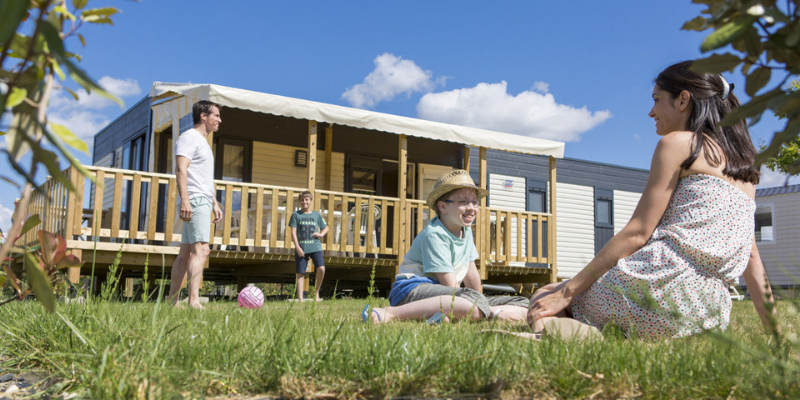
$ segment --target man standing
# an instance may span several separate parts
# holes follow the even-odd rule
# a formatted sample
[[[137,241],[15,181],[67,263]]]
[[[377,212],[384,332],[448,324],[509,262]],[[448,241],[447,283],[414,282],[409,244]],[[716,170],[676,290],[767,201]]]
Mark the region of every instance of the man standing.
[[[199,299],[199,290],[202,277],[203,268],[210,251],[209,247],[211,215],[213,210],[215,224],[222,218],[222,212],[215,198],[213,153],[206,139],[210,133],[217,131],[221,122],[219,106],[212,102],[203,100],[194,104],[192,109],[194,128],[180,134],[175,146],[176,180],[178,186],[180,205],[179,218],[184,221],[179,255],[174,261],[171,272],[170,299],[176,307],[180,299],[179,292],[188,272],[188,303],[190,307],[202,309]]]

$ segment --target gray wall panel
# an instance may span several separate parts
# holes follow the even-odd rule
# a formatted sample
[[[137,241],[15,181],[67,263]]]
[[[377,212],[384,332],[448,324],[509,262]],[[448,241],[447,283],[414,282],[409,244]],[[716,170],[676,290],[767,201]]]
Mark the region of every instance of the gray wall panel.
[[[97,161],[121,146],[127,141],[141,133],[148,132],[150,124],[150,99],[148,95],[138,102],[117,118],[95,135],[93,147],[93,164]],[[146,137],[145,149],[149,149],[149,137]],[[146,152],[145,166],[148,163],[147,156],[150,152]]]
[[[558,182],[589,186],[595,186],[599,185],[609,189],[643,193],[648,175],[647,170],[619,166],[574,159],[565,158],[556,160],[557,176]],[[495,150],[487,150],[487,168],[489,173],[517,176],[523,176],[538,180],[547,180],[549,176],[549,157],[506,152]],[[470,150],[470,169],[472,178],[478,181],[479,151],[476,147]]]

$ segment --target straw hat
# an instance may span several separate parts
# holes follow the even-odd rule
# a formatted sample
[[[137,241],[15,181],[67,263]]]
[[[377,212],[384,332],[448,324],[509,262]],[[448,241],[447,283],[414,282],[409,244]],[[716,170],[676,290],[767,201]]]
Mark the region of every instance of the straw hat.
[[[439,177],[427,198],[427,204],[431,209],[435,209],[437,200],[444,195],[452,191],[464,188],[470,188],[476,191],[479,200],[485,197],[490,193],[487,190],[477,187],[467,171],[463,170],[454,170]]]

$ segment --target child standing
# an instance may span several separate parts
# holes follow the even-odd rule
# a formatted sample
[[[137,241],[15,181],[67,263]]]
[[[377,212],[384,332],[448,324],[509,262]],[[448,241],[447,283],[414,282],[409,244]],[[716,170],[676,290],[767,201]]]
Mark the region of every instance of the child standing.
[[[305,276],[309,259],[313,261],[316,270],[315,295],[315,301],[321,301],[319,295],[321,284],[324,278],[325,268],[320,238],[328,232],[328,226],[319,212],[312,210],[313,196],[310,191],[303,191],[298,198],[301,209],[293,213],[289,223],[296,252],[295,259],[296,263],[297,295],[300,302],[304,301],[303,293]]]

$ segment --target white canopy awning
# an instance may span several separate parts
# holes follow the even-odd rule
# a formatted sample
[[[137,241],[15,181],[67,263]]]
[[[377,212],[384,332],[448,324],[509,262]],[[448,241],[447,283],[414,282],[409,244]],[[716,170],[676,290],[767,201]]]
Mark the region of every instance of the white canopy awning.
[[[544,155],[563,158],[565,143],[560,142],[424,120],[393,115],[334,105],[209,84],[183,84],[154,82],[150,95],[154,103],[153,127],[156,131],[164,129],[178,119],[190,113],[192,104],[200,100],[208,100],[226,107],[231,107],[282,116],[406,135],[411,136],[459,143],[470,146],[530,154]]]

